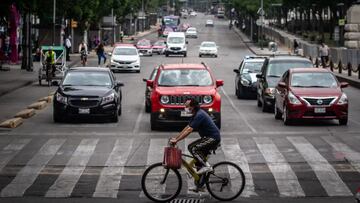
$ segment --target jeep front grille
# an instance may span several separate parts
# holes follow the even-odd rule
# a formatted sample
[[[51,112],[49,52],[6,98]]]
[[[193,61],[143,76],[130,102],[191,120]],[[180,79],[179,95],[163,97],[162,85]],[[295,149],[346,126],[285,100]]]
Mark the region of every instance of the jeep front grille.
[[[201,104],[203,103],[203,95],[169,95],[169,100],[170,100],[169,104],[174,105],[184,105],[184,103],[188,100],[193,98]]]

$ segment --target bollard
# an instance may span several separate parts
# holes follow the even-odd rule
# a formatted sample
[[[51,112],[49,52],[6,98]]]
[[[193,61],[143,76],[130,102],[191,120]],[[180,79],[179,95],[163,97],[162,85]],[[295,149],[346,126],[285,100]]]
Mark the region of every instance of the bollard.
[[[334,64],[332,60],[330,62],[330,69],[333,73],[334,69]]]
[[[23,123],[23,119],[18,117],[19,118],[15,118],[9,119],[5,121],[0,124],[0,127],[7,128],[15,128],[22,124]]]
[[[341,59],[338,64],[339,74],[343,73],[342,72],[342,64]]]
[[[350,61],[347,65],[348,72],[348,76],[352,76],[352,67]]]

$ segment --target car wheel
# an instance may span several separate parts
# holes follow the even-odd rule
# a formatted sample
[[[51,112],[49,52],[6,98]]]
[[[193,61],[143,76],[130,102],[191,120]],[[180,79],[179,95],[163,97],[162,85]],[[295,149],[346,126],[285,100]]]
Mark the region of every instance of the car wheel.
[[[275,101],[274,110],[274,115],[276,120],[278,120],[282,118],[282,115],[278,108],[276,104],[276,103]]]
[[[158,128],[159,128],[154,114],[151,114],[150,122],[151,128],[151,130],[158,130]]]
[[[269,112],[269,108],[265,101],[264,97],[262,100],[263,101],[262,104],[262,112]]]
[[[215,55],[215,58],[219,57],[217,56],[219,55]]]
[[[187,57],[187,53],[184,53],[184,57]]]
[[[244,98],[243,96],[242,89],[241,91],[242,87],[238,87],[237,92],[237,98],[240,99]]]
[[[283,112],[282,116],[284,124],[286,125],[290,125],[291,123],[291,121],[288,117],[288,111],[286,105],[284,105],[283,108]]]
[[[170,55],[167,53],[164,55],[167,57]]]
[[[339,124],[342,125],[347,125],[348,121],[348,118],[347,117],[343,119],[339,119]]]
[[[121,116],[122,112],[122,110],[121,103],[118,110],[118,115]]]
[[[119,122],[118,121],[118,113],[113,113],[115,114],[111,116],[111,121],[115,123]]]

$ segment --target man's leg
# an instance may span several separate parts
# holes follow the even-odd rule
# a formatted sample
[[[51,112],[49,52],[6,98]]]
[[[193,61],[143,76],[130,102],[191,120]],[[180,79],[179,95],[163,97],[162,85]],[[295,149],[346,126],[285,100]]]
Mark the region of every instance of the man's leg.
[[[98,65],[100,65],[101,59],[101,55],[99,53],[98,55]]]
[[[189,145],[189,150],[192,155],[201,163],[202,163],[204,167],[199,170],[198,173],[199,174],[205,173],[211,171],[212,169],[210,165],[206,160],[206,156],[208,155],[209,151],[214,149],[217,147],[218,143],[218,141],[212,138],[205,137],[195,141]]]

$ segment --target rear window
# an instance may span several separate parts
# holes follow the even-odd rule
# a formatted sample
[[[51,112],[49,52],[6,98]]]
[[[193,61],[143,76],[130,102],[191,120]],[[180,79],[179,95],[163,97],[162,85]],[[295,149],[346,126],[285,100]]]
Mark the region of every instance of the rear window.
[[[292,68],[312,68],[313,66],[314,65],[310,62],[306,61],[273,61],[269,63],[266,75],[270,77],[280,77],[284,74],[283,73]]]
[[[159,76],[158,83],[159,86],[209,86],[213,84],[213,82],[210,74],[208,70],[189,69],[185,69],[177,70],[179,69],[175,69],[171,70],[162,70]]]
[[[312,87],[323,88],[333,88],[338,86],[337,80],[335,78],[332,73],[293,73],[291,79],[291,84],[289,84],[293,87],[299,87],[308,88]]]

